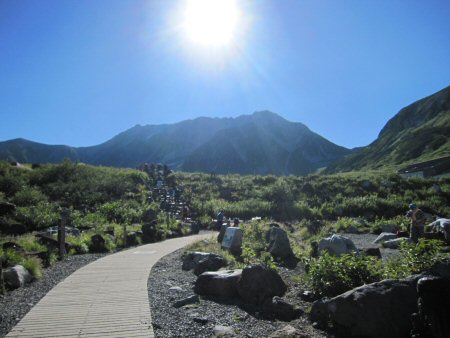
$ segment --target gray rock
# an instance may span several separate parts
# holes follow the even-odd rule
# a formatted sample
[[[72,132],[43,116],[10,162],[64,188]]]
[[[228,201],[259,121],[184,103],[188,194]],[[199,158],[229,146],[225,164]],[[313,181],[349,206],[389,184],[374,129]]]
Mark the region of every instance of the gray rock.
[[[381,259],[382,257],[380,249],[378,248],[368,247],[370,248],[365,248],[363,249],[363,253],[367,256],[371,256],[376,257]]]
[[[237,283],[237,292],[242,300],[247,303],[257,305],[261,305],[265,303],[267,299],[271,299],[275,296],[283,296],[287,289],[286,285],[276,271],[260,264],[256,264],[247,267],[242,270],[242,276]]]
[[[387,280],[362,286],[349,291],[333,298],[314,302],[310,314],[312,321],[325,322],[331,320],[334,327],[339,331],[340,336],[347,337],[359,336],[364,337],[381,337],[385,338],[404,337],[408,336],[411,329],[411,324],[410,320],[411,314],[417,311],[417,295],[416,286],[419,276],[415,276],[402,280]]]
[[[234,336],[234,331],[232,327],[224,326],[220,325],[216,325],[213,329],[213,336],[216,337]]]
[[[156,221],[153,221],[148,223],[144,223],[141,228],[142,234],[142,239],[144,243],[151,243],[155,242],[159,239],[159,235],[156,226]]]
[[[278,319],[286,321],[290,321],[294,319],[299,317],[302,313],[302,311],[298,309],[295,309],[293,305],[289,303],[285,300],[277,296],[274,296],[271,301],[267,302],[266,310],[268,310]]]
[[[376,244],[384,242],[389,240],[396,239],[397,237],[397,235],[393,233],[387,232],[382,232],[373,242],[373,244]]]
[[[396,238],[398,239],[394,239],[382,242],[382,246],[385,248],[394,249],[398,249],[402,243],[412,243],[412,240],[409,238]]]
[[[200,324],[204,325],[210,320],[206,317],[193,317],[193,321]]]
[[[194,269],[194,272],[197,276],[206,271],[216,271],[222,267],[225,267],[227,264],[225,258],[220,255],[215,254],[211,253],[201,252],[191,252],[184,257],[183,262],[182,269],[186,271]]]
[[[184,291],[181,287],[177,286],[172,286],[174,287],[170,287],[169,290],[172,291],[180,292]]]
[[[318,245],[319,254],[326,251],[333,255],[340,256],[338,255],[347,254],[357,251],[357,249],[353,242],[349,239],[343,236],[334,234],[328,238],[321,239]]]
[[[187,305],[197,303],[200,301],[198,296],[196,295],[192,295],[188,297],[177,301],[173,304],[173,307],[178,308]]]
[[[8,268],[4,270],[3,271],[3,276],[5,285],[10,288],[15,289],[22,287],[33,280],[33,276],[28,272],[28,270],[21,265],[15,265],[14,267]]]
[[[290,244],[287,234],[284,230],[278,227],[271,227],[268,234],[269,242],[269,246],[268,250],[273,256],[278,258],[285,259],[294,256]]]
[[[242,274],[242,270],[234,270],[211,272],[205,272],[198,277],[195,283],[194,290],[197,294],[221,297],[230,298],[237,296],[237,288],[236,288],[238,280],[240,279]]]
[[[96,234],[91,237],[91,243],[89,248],[90,252],[107,252],[106,243],[105,239],[100,234]]]

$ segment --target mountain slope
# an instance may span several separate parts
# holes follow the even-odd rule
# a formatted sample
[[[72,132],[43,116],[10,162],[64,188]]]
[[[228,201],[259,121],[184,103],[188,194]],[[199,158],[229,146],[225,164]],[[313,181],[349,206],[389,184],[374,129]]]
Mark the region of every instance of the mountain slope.
[[[135,167],[146,162],[159,162],[167,164],[172,168],[190,171],[213,171],[218,173],[263,174],[304,174],[312,172],[318,168],[323,167],[349,153],[348,149],[335,145],[324,138],[312,132],[303,124],[290,122],[273,113],[265,111],[233,118],[209,118],[203,117],[170,125],[160,125],[136,126],[121,133],[106,142],[96,146],[76,148],[65,146],[50,146],[28,141],[22,139],[0,142],[0,159],[14,160],[20,162],[58,162],[65,158],[93,164],[123,167]]]
[[[438,92],[414,103],[402,109],[392,118],[386,124],[375,141],[366,147],[361,148],[330,166],[326,172],[331,172],[381,168],[387,166],[396,167],[415,162],[420,162],[450,155],[450,86]]]

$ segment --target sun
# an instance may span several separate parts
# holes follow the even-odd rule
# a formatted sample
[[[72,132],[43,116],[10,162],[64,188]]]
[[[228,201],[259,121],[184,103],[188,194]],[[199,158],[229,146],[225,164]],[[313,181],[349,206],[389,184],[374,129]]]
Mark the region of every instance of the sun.
[[[240,14],[239,8],[236,0],[187,0],[186,7],[184,13],[183,29],[190,40],[195,43],[206,46],[214,46],[216,47],[228,45],[233,39],[236,33]]]

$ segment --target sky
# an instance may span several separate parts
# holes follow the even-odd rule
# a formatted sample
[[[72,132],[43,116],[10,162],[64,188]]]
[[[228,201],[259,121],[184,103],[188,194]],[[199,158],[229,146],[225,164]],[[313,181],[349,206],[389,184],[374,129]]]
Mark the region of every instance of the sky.
[[[186,33],[185,17],[187,2],[170,0],[0,0],[0,141],[21,137],[41,143],[80,146],[96,145],[135,125],[173,123],[202,116],[215,117],[234,117],[263,110],[273,111],[290,121],[304,123],[313,131],[335,143],[349,148],[366,145],[375,140],[382,127],[403,107],[450,85],[450,0],[246,0],[236,1],[239,15],[230,42],[222,45],[201,44]]]

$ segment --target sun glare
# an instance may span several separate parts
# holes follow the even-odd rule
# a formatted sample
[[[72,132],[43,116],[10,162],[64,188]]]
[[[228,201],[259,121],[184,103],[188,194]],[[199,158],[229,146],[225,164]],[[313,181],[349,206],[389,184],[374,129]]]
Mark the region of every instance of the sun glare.
[[[196,43],[207,46],[223,46],[228,44],[232,41],[236,31],[240,13],[236,0],[188,0],[185,12],[183,27],[189,39]]]

